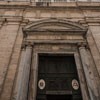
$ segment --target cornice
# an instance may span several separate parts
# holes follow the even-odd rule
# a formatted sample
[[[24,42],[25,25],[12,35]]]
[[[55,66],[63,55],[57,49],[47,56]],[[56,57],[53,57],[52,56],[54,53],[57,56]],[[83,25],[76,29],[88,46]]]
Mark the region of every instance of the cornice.
[[[80,46],[78,44],[80,43],[83,44],[81,43],[86,44],[86,41],[84,40],[75,40],[77,41],[73,40],[53,40],[55,41],[51,40],[53,41],[49,40],[29,40],[25,39],[27,40],[23,41],[23,47],[26,47],[28,42],[29,42],[29,43],[34,45],[35,44],[74,44],[78,46]]]
[[[77,8],[86,9],[94,9],[98,10],[96,9],[100,10],[100,2],[67,2],[65,3],[61,2],[63,3],[59,2],[61,3],[56,2],[58,3],[54,2],[50,3],[46,4],[46,3],[41,5],[37,5],[37,3],[35,2],[16,2],[8,1],[10,2],[4,1],[0,1],[0,8],[5,8],[3,9],[10,8],[16,8],[14,9],[18,8],[22,9],[20,8],[42,8],[42,9],[46,8],[44,9],[48,8],[46,9],[50,8],[48,9],[55,8],[55,9],[58,8],[56,9],[60,8],[58,9],[65,8],[74,8],[79,9]]]
[[[86,22],[99,23],[100,23],[100,17],[86,17]]]
[[[100,17],[86,17],[85,20],[88,25],[95,26],[100,26]]]
[[[6,17],[6,21],[9,22],[21,22],[22,21],[22,17]]]
[[[95,8],[96,9],[100,9],[100,2],[77,2],[77,6],[83,9],[90,9]]]
[[[0,19],[0,21],[11,22],[22,22],[23,18],[24,17],[16,16],[17,17],[13,16],[1,16]]]
[[[0,17],[0,24],[4,23],[2,22],[7,22],[9,24],[19,24],[20,22],[21,25],[25,25],[30,21],[28,19],[24,19],[23,17],[16,16],[18,17]]]

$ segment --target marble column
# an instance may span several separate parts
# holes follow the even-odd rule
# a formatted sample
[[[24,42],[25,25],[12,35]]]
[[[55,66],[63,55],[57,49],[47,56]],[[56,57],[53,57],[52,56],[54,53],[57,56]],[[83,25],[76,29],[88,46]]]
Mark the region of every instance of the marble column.
[[[32,52],[32,46],[31,45],[27,45],[26,48],[26,49],[23,53],[22,51],[21,58],[19,68],[20,70],[18,74],[18,77],[16,87],[18,88],[16,92],[17,93],[16,98],[16,100],[27,100],[28,90],[29,82],[30,68],[31,64]]]
[[[94,77],[93,73],[91,69],[90,62],[88,56],[87,50],[86,50],[85,46],[81,46],[80,48],[79,46],[79,51],[81,59],[81,60],[83,67],[84,72],[87,84],[90,97],[90,100],[100,100],[100,98],[98,96],[98,92],[96,86]]]

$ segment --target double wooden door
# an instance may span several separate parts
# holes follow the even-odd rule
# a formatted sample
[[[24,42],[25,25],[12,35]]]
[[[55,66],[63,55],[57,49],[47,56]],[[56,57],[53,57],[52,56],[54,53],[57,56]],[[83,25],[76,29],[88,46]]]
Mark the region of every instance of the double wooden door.
[[[79,83],[76,67],[74,57],[69,55],[70,56],[60,55],[40,55],[39,58],[38,74],[38,78],[37,93],[37,100],[82,100],[82,99]]]

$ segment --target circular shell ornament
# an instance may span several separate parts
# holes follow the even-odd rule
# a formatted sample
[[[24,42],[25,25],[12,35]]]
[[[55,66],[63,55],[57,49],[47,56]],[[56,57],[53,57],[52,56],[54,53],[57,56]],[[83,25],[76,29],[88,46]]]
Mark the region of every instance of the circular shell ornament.
[[[38,83],[38,85],[39,89],[43,90],[45,87],[45,81],[42,79],[40,79]]]
[[[72,82],[72,86],[74,90],[78,90],[79,88],[79,84],[77,80],[75,79],[73,79]]]

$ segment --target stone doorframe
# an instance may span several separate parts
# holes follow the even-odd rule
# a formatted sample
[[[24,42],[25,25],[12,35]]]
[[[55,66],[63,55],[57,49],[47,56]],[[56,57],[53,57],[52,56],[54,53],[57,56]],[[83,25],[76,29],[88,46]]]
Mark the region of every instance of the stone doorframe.
[[[90,76],[91,71],[87,69],[90,67],[87,54],[88,56],[86,45],[87,47],[86,37],[87,29],[80,25],[72,22],[70,22],[64,19],[45,19],[47,20],[42,20],[31,23],[24,28],[23,30],[24,36],[23,43],[23,47],[20,60],[19,68],[19,72],[17,77],[16,88],[15,86],[16,94],[16,99],[14,100],[36,100],[37,84],[38,66],[38,58],[39,54],[68,54],[66,55],[70,54],[74,56],[76,64],[78,74],[79,78],[80,84],[83,100],[99,100],[95,93],[98,90],[93,87],[95,87],[92,80],[91,79],[91,74]],[[28,94],[28,90],[29,91],[29,95],[26,94]]]
[[[36,100],[37,89],[37,85],[38,71],[38,65],[39,55],[42,54],[42,55],[45,54],[50,54],[54,55],[52,54],[56,55],[54,54],[59,55],[70,55],[74,56],[77,68],[77,70],[79,78],[80,84],[82,95],[83,100],[90,100],[89,97],[89,95],[86,82],[84,75],[84,72],[81,64],[79,52],[77,48],[78,45],[74,44],[70,44],[64,43],[66,44],[60,44],[60,46],[58,42],[57,44],[34,44],[33,51],[32,68],[33,66],[33,73],[32,77],[33,76],[31,80],[32,80],[31,83],[30,90],[30,94],[32,90],[34,92],[30,95],[34,97],[29,97],[32,98],[28,100]]]

